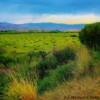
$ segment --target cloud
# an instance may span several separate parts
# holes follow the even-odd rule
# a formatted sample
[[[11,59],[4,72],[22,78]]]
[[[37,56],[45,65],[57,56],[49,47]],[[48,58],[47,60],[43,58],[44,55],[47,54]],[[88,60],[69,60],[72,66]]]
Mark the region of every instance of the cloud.
[[[82,23],[80,24],[84,23],[83,24],[89,23],[100,22],[100,16],[95,14],[75,14],[77,15],[73,14],[41,14],[29,15],[21,14],[23,15],[17,14],[12,15],[8,14],[10,15],[0,15],[0,21],[5,21],[7,22],[20,24],[23,23],[34,23],[47,22],[58,23],[73,24],[77,24]]]

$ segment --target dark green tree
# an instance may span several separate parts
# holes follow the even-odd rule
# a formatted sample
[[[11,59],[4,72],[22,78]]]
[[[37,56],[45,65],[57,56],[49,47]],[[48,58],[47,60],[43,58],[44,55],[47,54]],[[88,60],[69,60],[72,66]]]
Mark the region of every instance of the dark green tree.
[[[88,47],[93,49],[97,49],[95,50],[100,49],[100,22],[97,23],[91,24],[86,25],[81,31],[79,35],[80,41]]]

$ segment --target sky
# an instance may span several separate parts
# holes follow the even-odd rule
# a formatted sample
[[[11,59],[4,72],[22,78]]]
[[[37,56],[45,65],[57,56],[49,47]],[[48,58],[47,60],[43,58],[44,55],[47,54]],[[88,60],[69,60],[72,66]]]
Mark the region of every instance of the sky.
[[[57,23],[74,24],[85,24],[89,23],[100,22],[100,0],[0,0],[0,22],[7,22],[19,24],[24,23],[31,23],[48,22]]]

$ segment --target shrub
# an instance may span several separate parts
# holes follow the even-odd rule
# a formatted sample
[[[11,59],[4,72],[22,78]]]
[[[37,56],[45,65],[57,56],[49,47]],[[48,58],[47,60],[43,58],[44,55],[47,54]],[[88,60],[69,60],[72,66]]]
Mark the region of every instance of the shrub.
[[[33,50],[31,53],[30,51],[27,55],[29,60],[28,61],[30,65],[31,62],[33,57],[37,55],[36,54]]]
[[[57,51],[53,51],[53,54],[50,54],[45,57],[45,59],[43,59],[38,63],[36,69],[37,67],[37,72],[39,79],[41,79],[45,77],[47,74],[48,76],[48,72],[49,74],[50,70],[55,69],[59,66],[57,65],[61,65],[67,63],[68,63],[69,60],[74,60],[76,55],[75,56],[75,51],[73,49],[69,48],[65,48],[65,49]]]
[[[42,78],[48,73],[47,70],[49,69],[47,65],[48,65],[47,62],[48,61],[40,61],[38,65],[37,64],[36,69],[38,76],[38,78]]]
[[[89,25],[86,25],[81,31],[79,35],[79,37],[82,43],[86,45],[87,47],[91,48],[100,49],[100,22],[92,24]]]
[[[3,64],[6,68],[10,66],[7,66],[12,63],[14,63],[14,59],[11,57],[6,56],[2,55],[0,55],[0,64]]]
[[[70,80],[69,79],[73,78],[74,74],[74,63],[70,63],[72,64],[64,65],[60,66],[54,70],[50,72],[50,74],[42,80],[39,80],[38,83],[38,89],[39,93],[42,93],[46,90],[52,89],[58,85],[66,80]]]
[[[42,60],[43,59],[44,60],[47,55],[48,54],[44,51],[39,51],[39,54]]]
[[[8,78],[7,74],[0,72],[0,99],[3,100],[4,94],[8,85],[10,81],[9,76]]]
[[[33,60],[39,58],[37,59],[41,58],[45,58],[46,54],[46,52],[42,51],[37,52],[33,51],[31,51],[27,53],[26,58],[28,59],[29,65],[32,61],[33,63]]]
[[[57,61],[61,64],[66,63],[70,60],[74,60],[75,58],[75,51],[72,49],[68,47],[66,48],[61,50],[57,50],[53,51],[53,55],[56,57]]]
[[[36,67],[37,72],[38,76],[38,78],[42,78],[46,76],[44,75],[47,75],[51,69],[55,69],[56,68],[58,63],[56,59],[53,55],[49,55],[45,60],[41,60]]]

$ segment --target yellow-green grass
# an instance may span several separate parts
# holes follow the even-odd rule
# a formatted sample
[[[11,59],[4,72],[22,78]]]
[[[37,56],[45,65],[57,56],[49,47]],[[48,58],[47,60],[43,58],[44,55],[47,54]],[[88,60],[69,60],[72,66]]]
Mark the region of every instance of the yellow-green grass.
[[[37,95],[36,88],[37,87],[33,86],[33,84],[29,82],[24,80],[18,81],[19,80],[15,80],[9,85],[8,90],[5,94],[6,94],[5,99],[6,100],[37,100]]]
[[[54,48],[63,48],[67,46],[67,45],[74,44],[77,46],[81,45],[80,44],[79,38],[77,37],[78,35],[78,33],[36,33],[32,34],[28,33],[30,34],[1,34],[0,37],[0,47],[6,48],[5,49],[9,52],[16,52],[21,53],[19,52],[23,53],[28,52],[33,50],[36,51],[47,51],[47,52],[52,50]],[[75,34],[76,34],[76,37],[70,36],[74,34]]]
[[[87,77],[87,78],[76,80],[76,79],[69,82],[66,82],[62,85],[58,86],[55,90],[47,92],[42,96],[40,96],[40,100],[100,100],[100,77],[90,78],[92,77]]]

